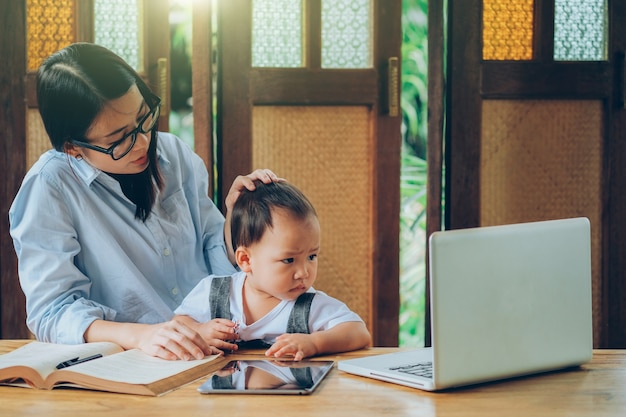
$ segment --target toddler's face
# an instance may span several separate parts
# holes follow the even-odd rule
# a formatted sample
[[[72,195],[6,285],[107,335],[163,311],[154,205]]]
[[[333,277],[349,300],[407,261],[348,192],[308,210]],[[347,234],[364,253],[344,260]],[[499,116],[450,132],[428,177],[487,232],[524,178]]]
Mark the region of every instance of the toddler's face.
[[[313,284],[317,276],[318,258],[320,247],[320,227],[318,219],[313,215],[303,220],[298,219],[281,209],[277,209],[272,212],[273,227],[265,231],[261,240],[249,248],[251,270],[248,274],[247,280],[249,285],[276,298],[292,300],[308,290]]]

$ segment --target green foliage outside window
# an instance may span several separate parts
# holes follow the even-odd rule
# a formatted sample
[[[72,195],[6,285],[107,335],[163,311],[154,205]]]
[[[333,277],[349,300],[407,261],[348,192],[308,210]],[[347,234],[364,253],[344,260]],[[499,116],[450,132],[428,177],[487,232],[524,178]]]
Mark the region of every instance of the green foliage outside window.
[[[418,347],[424,345],[425,289],[426,270],[425,265],[426,231],[426,187],[427,171],[426,154],[427,132],[427,10],[428,0],[403,0],[402,26],[403,34],[402,51],[402,75],[401,104],[403,117],[402,130],[403,139],[401,161],[401,191],[400,236],[400,326],[399,346]]]

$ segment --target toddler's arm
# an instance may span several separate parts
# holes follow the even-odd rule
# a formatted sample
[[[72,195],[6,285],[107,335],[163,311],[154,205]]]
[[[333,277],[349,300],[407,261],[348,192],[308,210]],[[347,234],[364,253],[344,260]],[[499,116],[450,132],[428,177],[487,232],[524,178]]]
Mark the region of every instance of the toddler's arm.
[[[294,356],[294,360],[298,360],[327,353],[333,353],[344,352],[363,348],[370,345],[371,341],[371,337],[364,323],[360,322],[345,322],[327,330],[315,332],[311,334],[291,333],[287,333],[277,337],[275,343],[265,352],[266,356],[282,357],[285,356]]]

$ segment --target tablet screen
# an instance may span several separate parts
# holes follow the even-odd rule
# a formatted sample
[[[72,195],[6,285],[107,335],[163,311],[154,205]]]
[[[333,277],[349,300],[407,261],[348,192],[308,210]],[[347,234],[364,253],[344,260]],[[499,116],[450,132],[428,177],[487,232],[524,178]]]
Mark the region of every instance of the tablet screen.
[[[263,359],[251,359],[249,360],[234,360],[229,362],[221,369],[210,376],[197,390],[204,395],[213,393],[226,394],[309,394],[314,391],[322,380],[332,369],[334,361],[294,361]]]

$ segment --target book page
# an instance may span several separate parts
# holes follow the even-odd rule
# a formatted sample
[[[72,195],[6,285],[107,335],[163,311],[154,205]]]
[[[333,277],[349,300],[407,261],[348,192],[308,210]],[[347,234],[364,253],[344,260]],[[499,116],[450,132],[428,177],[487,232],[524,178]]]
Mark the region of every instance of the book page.
[[[121,347],[113,343],[106,342],[90,343],[71,345],[48,343],[33,341],[7,354],[0,355],[0,371],[7,368],[21,366],[35,369],[44,379],[53,372],[57,371],[56,366],[60,363],[77,357],[81,358],[97,354],[101,354],[105,356],[124,351]],[[14,375],[14,377],[19,377],[19,375]],[[93,361],[101,360],[100,358]]]
[[[149,384],[172,376],[212,361],[222,356],[216,355],[208,356],[201,360],[192,360],[188,361],[176,360],[172,361],[151,356],[137,349],[133,349],[114,355],[72,366],[59,371],[55,376],[55,380],[63,380],[62,374],[66,371],[91,376],[98,379],[141,385]]]

